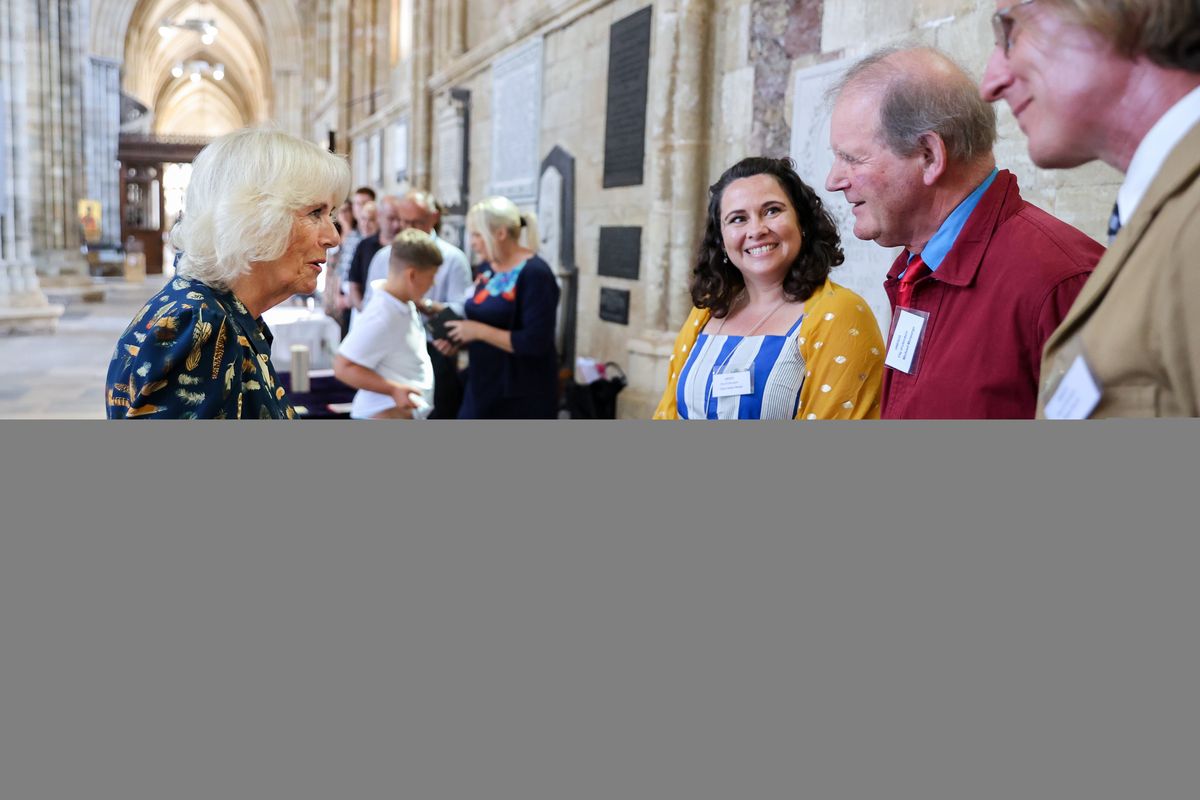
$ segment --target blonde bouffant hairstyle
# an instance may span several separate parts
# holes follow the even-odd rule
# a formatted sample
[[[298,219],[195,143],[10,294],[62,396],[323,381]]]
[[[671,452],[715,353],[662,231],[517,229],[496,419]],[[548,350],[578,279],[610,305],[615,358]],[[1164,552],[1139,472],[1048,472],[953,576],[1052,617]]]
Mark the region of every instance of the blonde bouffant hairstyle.
[[[533,212],[521,212],[511,200],[502,196],[494,196],[485,199],[471,207],[466,218],[467,230],[479,233],[484,242],[489,262],[495,258],[495,233],[501,230],[506,230],[512,240],[535,252],[539,245],[536,216]]]
[[[269,261],[281,256],[288,246],[297,212],[306,206],[328,203],[333,210],[349,195],[351,176],[345,159],[323,150],[318,145],[276,130],[264,128],[247,128],[218,138],[205,147],[196,158],[187,191],[185,213],[171,232],[171,242],[182,254],[177,271],[180,276],[192,278],[224,291],[240,276],[249,273],[253,262]]]

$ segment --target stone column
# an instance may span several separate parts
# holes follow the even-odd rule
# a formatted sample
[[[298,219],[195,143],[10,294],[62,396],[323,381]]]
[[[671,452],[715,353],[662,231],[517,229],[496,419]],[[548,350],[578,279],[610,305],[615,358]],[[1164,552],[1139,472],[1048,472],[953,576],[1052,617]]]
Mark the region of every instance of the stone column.
[[[350,48],[350,87],[349,102],[351,107],[350,116],[350,129],[371,115],[376,111],[376,45],[378,33],[375,28],[375,0],[350,0],[350,36],[348,42]]]
[[[432,71],[434,58],[435,0],[418,0],[414,9],[414,47],[412,57],[412,69],[410,126],[409,181],[413,186],[426,189],[432,189],[430,169],[432,154],[432,105],[428,87],[428,81]]]
[[[466,26],[466,19],[467,13],[466,0],[452,0],[449,4],[448,17],[449,24],[448,28],[447,55],[452,58],[457,57],[465,52],[467,47]]]
[[[280,130],[300,137],[304,136],[301,121],[301,100],[299,90],[298,76],[295,69],[282,67],[273,70],[273,100],[274,110],[273,117]]]
[[[466,48],[464,0],[425,0],[433,18],[432,40],[434,44],[434,59],[432,70],[439,70],[452,60],[462,54]]]
[[[85,130],[88,196],[100,202],[102,207],[101,237],[104,242],[120,244],[120,178],[117,165],[120,122],[120,62],[94,56],[90,58],[86,99],[87,124]]]
[[[297,5],[300,18],[312,21],[303,28],[298,46],[301,51],[296,116],[299,129],[298,133],[301,137],[325,145],[324,139],[317,137],[314,127],[314,109],[317,103],[318,87],[323,86],[326,76],[321,60],[323,40],[328,40],[328,3],[316,4],[311,0],[300,0]],[[324,52],[328,53],[327,43]]]
[[[630,385],[621,397],[620,416],[649,418],[665,384],[674,336],[692,308],[687,289],[696,245],[702,232],[707,198],[707,161],[711,121],[708,116],[710,40],[713,11],[713,0],[669,0],[655,4],[654,63],[651,68],[649,112],[650,141],[648,159],[651,206],[643,271],[646,303],[645,330],[629,341]]]
[[[87,180],[84,163],[84,119],[83,84],[86,32],[91,0],[39,0],[29,3],[33,13],[27,31],[32,56],[29,89],[31,98],[29,128],[32,170],[31,179],[33,253],[45,286],[81,287],[91,285],[86,262],[81,253],[82,237],[77,219],[77,201],[86,196]]]
[[[331,69],[331,79],[336,87],[337,141],[337,153],[349,154],[351,150],[349,132],[353,122],[351,102],[353,98],[352,90],[353,84],[352,75],[354,64],[352,56],[355,39],[355,25],[352,17],[354,6],[351,0],[339,0],[330,23],[334,26],[335,40],[333,47]]]
[[[0,5],[0,71],[5,77],[0,83],[0,334],[20,330],[53,330],[64,309],[58,305],[50,305],[41,289],[31,256],[29,173],[29,145],[26,110],[28,105],[27,72],[25,57],[28,7],[23,1]]]

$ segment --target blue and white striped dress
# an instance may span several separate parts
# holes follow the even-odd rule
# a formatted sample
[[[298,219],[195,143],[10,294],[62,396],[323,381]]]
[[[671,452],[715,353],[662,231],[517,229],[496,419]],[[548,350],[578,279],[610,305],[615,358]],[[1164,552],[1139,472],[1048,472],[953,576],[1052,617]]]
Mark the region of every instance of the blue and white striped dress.
[[[803,314],[785,335],[734,336],[701,334],[682,370],[677,388],[677,408],[681,419],[793,419],[797,411],[806,368],[797,341]],[[714,368],[722,364],[725,372],[752,370],[753,393],[739,396],[715,397],[711,391]]]

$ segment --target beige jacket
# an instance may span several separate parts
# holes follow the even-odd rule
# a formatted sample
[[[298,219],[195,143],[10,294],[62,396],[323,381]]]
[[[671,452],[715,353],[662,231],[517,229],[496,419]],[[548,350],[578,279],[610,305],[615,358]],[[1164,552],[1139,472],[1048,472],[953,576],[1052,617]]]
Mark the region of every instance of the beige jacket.
[[[1141,417],[1200,416],[1200,128],[1197,124],[1172,151],[1135,212],[1096,267],[1065,319],[1045,343],[1038,406],[1039,418],[1075,358],[1081,353],[1103,394],[1091,417]]]

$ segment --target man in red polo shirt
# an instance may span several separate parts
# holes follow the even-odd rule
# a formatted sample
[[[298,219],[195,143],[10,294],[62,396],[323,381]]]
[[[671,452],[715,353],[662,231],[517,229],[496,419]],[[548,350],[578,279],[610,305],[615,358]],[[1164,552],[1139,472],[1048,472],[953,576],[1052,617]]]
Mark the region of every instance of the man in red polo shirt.
[[[829,191],[841,191],[852,206],[855,236],[887,247],[904,246],[884,281],[893,315],[883,386],[882,418],[1034,418],[1043,345],[1061,321],[1105,250],[1085,234],[1021,199],[1014,175],[996,169],[992,150],[996,135],[994,110],[980,98],[973,80],[947,56],[931,48],[881,50],[854,65],[829,94],[834,98],[830,139],[835,161],[825,184]]]

